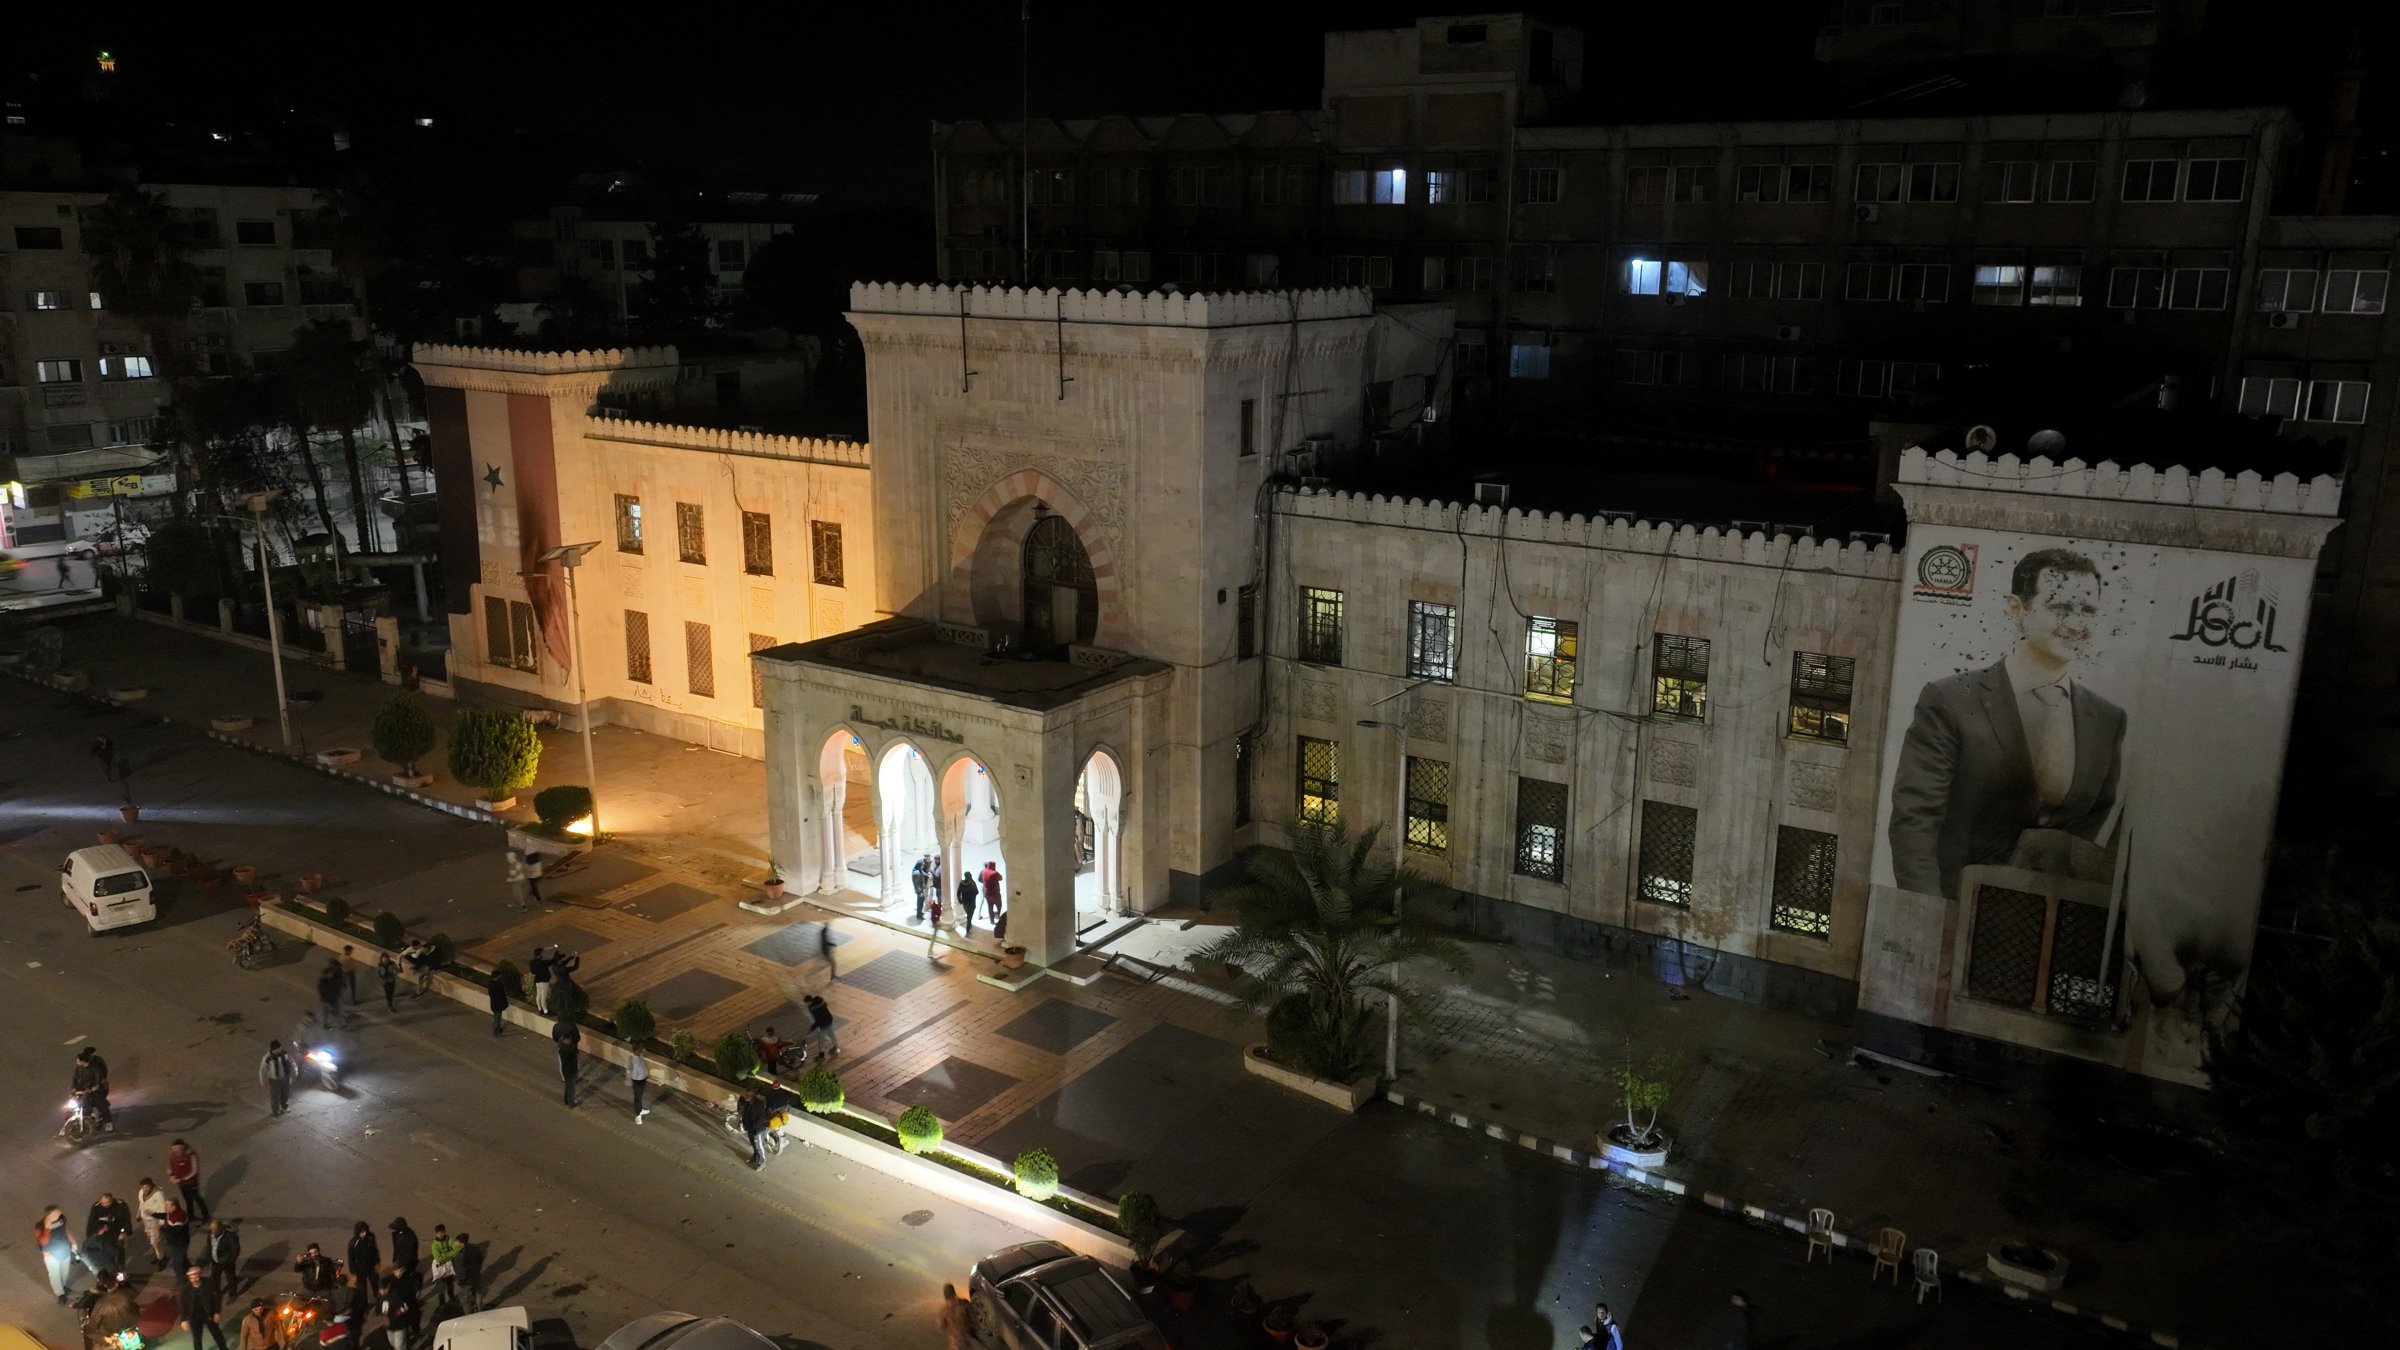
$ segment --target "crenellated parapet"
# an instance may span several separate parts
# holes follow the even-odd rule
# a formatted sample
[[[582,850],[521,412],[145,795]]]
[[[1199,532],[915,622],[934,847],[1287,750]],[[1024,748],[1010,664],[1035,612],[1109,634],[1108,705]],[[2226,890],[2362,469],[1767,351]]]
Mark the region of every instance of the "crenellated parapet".
[[[871,450],[866,442],[827,439],[609,417],[593,417],[586,420],[585,434],[589,439],[861,468],[871,468]]]
[[[680,356],[674,345],[565,351],[539,351],[443,344],[418,344],[413,351],[414,364],[536,374],[561,375],[678,365]]]
[[[1934,453],[1911,447],[1901,457],[1894,484],[1907,503],[1911,527],[1926,525],[1996,528],[2036,534],[2285,557],[2315,557],[2340,519],[2341,482],[2323,475],[2305,481],[2287,472],[2270,477],[2251,471],[2229,474],[2217,469],[2102,463],[1945,451]]]
[[[1001,287],[859,282],[851,287],[850,307],[854,313],[990,319],[1199,328],[1227,327],[1368,317],[1375,309],[1370,291],[1357,288],[1202,293]]]
[[[1988,456],[1983,453],[1930,452],[1913,446],[1901,455],[1896,482],[2042,494],[2098,500],[2331,517],[2339,516],[2340,480],[2326,474],[2305,480],[2287,472],[2269,477],[2252,470],[2231,474],[2212,468],[2196,472],[2181,466],[2154,467],[2143,463],[2124,468],[2109,460],[2090,466],[2078,458],[2054,462],[2045,457]]]

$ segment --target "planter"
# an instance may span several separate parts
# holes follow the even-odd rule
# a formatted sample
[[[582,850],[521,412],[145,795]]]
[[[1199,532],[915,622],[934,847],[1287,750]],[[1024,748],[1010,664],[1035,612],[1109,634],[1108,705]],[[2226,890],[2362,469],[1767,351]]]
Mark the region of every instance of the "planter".
[[[130,702],[146,699],[149,690],[142,686],[111,687],[106,694],[111,700],[119,702]]]
[[[1317,1078],[1304,1072],[1283,1066],[1267,1058],[1264,1044],[1253,1044],[1242,1053],[1245,1071],[1292,1090],[1348,1112],[1355,1112],[1375,1093],[1376,1076],[1369,1074],[1347,1084]]]
[[[1653,1131],[1649,1140],[1636,1140],[1620,1123],[1600,1133],[1599,1150],[1608,1161],[1624,1166],[1648,1170],[1663,1166],[1668,1160],[1672,1146],[1671,1139],[1662,1131]]]
[[[324,879],[322,872],[305,872],[298,877],[298,886],[303,893],[314,894],[321,890]]]
[[[258,870],[255,865],[242,864],[229,869],[236,882],[247,883],[254,881],[258,874]]]
[[[166,861],[165,850],[149,847],[145,847],[138,852],[136,856],[146,870],[154,871],[159,870]]]
[[[275,893],[262,889],[252,889],[245,894],[245,903],[254,908],[262,908],[277,901],[279,897]]]
[[[358,749],[346,747],[334,747],[318,752],[314,757],[320,765],[331,768],[343,767],[357,763],[362,757],[362,752]]]
[[[1259,1319],[1264,1314],[1265,1304],[1253,1289],[1244,1288],[1236,1292],[1229,1304],[1229,1311],[1239,1324],[1246,1325]]]
[[[89,687],[89,674],[81,671],[62,671],[53,677],[56,687],[71,692],[82,692]]]
[[[1269,1339],[1278,1344],[1284,1344],[1292,1341],[1297,1331],[1296,1319],[1287,1305],[1278,1305],[1268,1313],[1262,1328]]]
[[[780,900],[784,894],[786,886],[784,881],[777,879],[764,882],[762,888],[767,899],[771,901]]]
[[[518,800],[512,795],[501,798],[477,798],[476,805],[481,809],[489,813],[496,814],[514,808]]]
[[[1002,948],[1002,965],[1008,969],[1018,969],[1023,967],[1027,951],[1026,947],[1013,945]]]
[[[115,828],[106,828],[97,831],[97,842],[102,845],[119,844],[123,832]]]
[[[417,790],[428,786],[433,780],[431,774],[412,774],[403,772],[390,775],[390,781],[399,787],[410,790]]]
[[[1297,1350],[1324,1350],[1329,1345],[1330,1335],[1320,1327],[1311,1326],[1297,1333],[1293,1342]]]
[[[1995,1241],[1987,1250],[1987,1267],[1993,1275],[2009,1285],[2041,1293],[2055,1293],[2065,1285],[2069,1259],[2057,1250],[2029,1240]]]
[[[139,807],[128,804],[119,808],[123,820],[128,824],[139,821]]]
[[[211,717],[209,724],[212,730],[223,733],[231,733],[247,730],[255,725],[253,718],[241,715],[228,714]]]

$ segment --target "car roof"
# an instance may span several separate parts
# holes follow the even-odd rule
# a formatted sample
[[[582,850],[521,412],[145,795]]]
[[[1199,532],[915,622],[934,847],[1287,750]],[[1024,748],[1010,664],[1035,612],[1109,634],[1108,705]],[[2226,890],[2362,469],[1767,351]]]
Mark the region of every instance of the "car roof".
[[[1141,1332],[1156,1336],[1155,1329],[1121,1284],[1099,1263],[1086,1256],[1074,1256],[1029,1269],[1021,1276],[1046,1291],[1087,1346],[1142,1345]]]
[[[69,856],[87,871],[99,875],[139,869],[139,865],[132,853],[120,845],[111,844],[87,847],[75,851]]]
[[[757,1331],[729,1318],[663,1311],[632,1321],[602,1341],[598,1350],[706,1350],[775,1350],[774,1343]]]

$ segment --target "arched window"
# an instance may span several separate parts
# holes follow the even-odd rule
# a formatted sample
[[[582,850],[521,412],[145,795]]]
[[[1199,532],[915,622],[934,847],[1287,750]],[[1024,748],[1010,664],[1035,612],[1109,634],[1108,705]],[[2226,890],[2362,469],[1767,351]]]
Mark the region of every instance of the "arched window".
[[[1060,515],[1042,515],[1028,533],[1022,552],[1023,608],[1028,647],[1038,648],[1065,643],[1089,643],[1097,630],[1097,584],[1087,551],[1071,525]]]

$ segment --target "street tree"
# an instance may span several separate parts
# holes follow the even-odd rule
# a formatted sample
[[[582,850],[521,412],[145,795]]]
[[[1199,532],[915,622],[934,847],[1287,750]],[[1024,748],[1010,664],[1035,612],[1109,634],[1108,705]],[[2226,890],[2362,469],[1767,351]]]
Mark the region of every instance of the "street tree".
[[[704,335],[718,316],[709,241],[694,222],[659,221],[650,227],[650,274],[635,288],[633,334],[642,343],[689,345]]]
[[[349,482],[353,523],[360,551],[374,551],[377,546],[373,497],[369,494],[357,438],[357,428],[372,416],[376,383],[368,344],[355,338],[346,319],[314,319],[294,332],[292,341],[277,368],[292,408],[292,425],[301,457],[329,533],[339,539],[311,445],[311,432],[333,432],[339,439]]]
[[[96,208],[85,222],[81,238],[92,265],[93,284],[108,309],[131,319],[150,340],[151,358],[160,376],[172,378],[184,373],[181,339],[191,311],[201,294],[201,273],[189,256],[189,232],[162,195],[133,186],[114,192]]]

